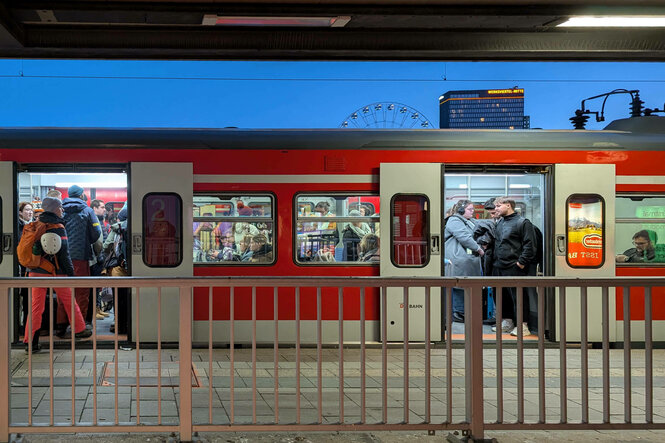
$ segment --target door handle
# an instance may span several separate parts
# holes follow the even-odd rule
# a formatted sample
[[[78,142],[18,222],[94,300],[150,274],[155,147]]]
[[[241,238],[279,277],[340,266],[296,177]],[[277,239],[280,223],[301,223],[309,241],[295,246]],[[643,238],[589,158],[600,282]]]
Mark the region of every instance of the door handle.
[[[12,238],[12,234],[8,233],[4,234],[3,233],[2,242],[2,254],[4,255],[8,255],[12,254],[13,250],[12,245],[13,243]]]
[[[141,254],[142,252],[142,235],[140,234],[132,234],[132,254]]]
[[[440,255],[440,235],[436,234],[430,236],[430,251],[431,255]]]
[[[556,255],[559,256],[565,256],[566,254],[566,246],[565,235],[556,235]]]

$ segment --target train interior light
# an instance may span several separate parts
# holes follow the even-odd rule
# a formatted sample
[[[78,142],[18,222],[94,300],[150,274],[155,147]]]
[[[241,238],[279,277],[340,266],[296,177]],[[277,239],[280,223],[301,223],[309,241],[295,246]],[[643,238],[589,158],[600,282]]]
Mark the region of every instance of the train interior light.
[[[564,22],[557,25],[559,27],[665,27],[665,17],[661,16],[580,16],[576,17],[571,17]]]

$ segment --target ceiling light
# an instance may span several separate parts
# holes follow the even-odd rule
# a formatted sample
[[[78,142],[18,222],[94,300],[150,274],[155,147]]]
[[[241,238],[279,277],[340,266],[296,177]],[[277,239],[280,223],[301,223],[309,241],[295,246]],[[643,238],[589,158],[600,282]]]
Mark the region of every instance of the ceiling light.
[[[579,16],[577,17],[571,17],[566,21],[558,25],[558,27],[665,27],[665,16]]]
[[[347,16],[306,17],[290,17],[268,16],[220,16],[212,14],[205,14],[201,25],[210,26],[272,26],[295,27],[343,27],[350,21],[351,17]]]

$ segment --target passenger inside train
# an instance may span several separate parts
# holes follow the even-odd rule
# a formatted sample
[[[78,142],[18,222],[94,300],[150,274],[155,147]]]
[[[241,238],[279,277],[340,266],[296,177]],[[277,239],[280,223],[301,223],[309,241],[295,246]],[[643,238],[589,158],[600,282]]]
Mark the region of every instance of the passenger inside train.
[[[656,259],[656,249],[654,245],[657,243],[657,234],[653,231],[644,229],[639,231],[633,235],[632,240],[633,247],[616,256],[617,263],[639,263],[653,261]]]

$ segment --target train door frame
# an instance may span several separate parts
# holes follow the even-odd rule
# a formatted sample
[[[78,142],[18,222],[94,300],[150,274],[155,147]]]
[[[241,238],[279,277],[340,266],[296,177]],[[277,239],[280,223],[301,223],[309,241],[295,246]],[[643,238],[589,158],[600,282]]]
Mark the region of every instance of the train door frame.
[[[38,174],[67,173],[76,174],[89,173],[122,173],[126,175],[127,181],[127,189],[130,188],[128,167],[128,163],[48,163],[26,162],[22,163],[14,162],[6,162],[13,164],[13,171],[11,188],[13,191],[13,197],[10,203],[14,216],[12,219],[13,247],[14,251],[18,243],[18,213],[16,209],[18,207],[19,189],[19,173],[33,173]],[[18,343],[21,332],[19,329],[20,322],[18,317],[20,313],[18,309],[18,292],[12,298],[11,315],[13,342]],[[18,258],[13,253],[13,275],[18,275]],[[127,318],[128,324],[128,330],[131,331],[131,316]],[[127,339],[131,341],[131,337],[128,331]],[[3,198],[3,211],[5,202]],[[3,227],[3,233],[7,232]]]
[[[616,164],[555,164],[554,169],[554,235],[551,239],[556,243],[551,246],[556,249],[558,241],[567,245],[564,251],[551,249],[554,254],[554,275],[568,278],[603,277],[612,278],[616,276],[615,247]],[[568,238],[569,232],[567,214],[568,200],[572,195],[594,195],[602,197],[604,204],[604,227],[602,235],[605,250],[604,262],[596,267],[573,267],[567,256],[572,243]],[[595,342],[602,342],[601,287],[587,289],[588,317],[588,341]],[[576,342],[581,341],[581,327],[580,304],[569,302],[566,305],[566,326],[565,341]],[[610,323],[610,342],[617,338],[617,327],[621,324],[616,319],[616,301],[614,288],[610,288],[608,304]],[[567,288],[566,299],[576,300],[580,290],[576,288]],[[559,325],[559,298],[554,296],[554,305],[555,325]],[[551,339],[558,341],[562,338],[561,329],[555,327]]]
[[[442,247],[441,243],[442,201],[444,173],[445,166],[440,163],[380,163],[380,217],[383,234],[380,238],[380,276],[423,277],[442,276],[443,266]],[[425,196],[430,210],[425,209],[429,216],[426,234],[428,254],[428,262],[420,266],[396,265],[393,259],[393,202],[396,195]],[[409,310],[409,341],[425,341],[424,308],[425,288],[410,288],[409,293],[409,304],[405,306],[403,300],[403,291],[397,287],[389,287],[386,294],[385,319],[387,324],[381,326],[382,333],[380,338],[385,341],[403,341],[404,308]],[[439,342],[442,338],[442,329],[440,288],[430,288],[430,340]]]
[[[542,221],[543,247],[543,275],[548,276],[554,275],[554,262],[553,245],[551,241],[553,237],[554,217],[554,208],[552,204],[554,195],[554,164],[539,165],[535,164],[515,165],[505,165],[497,164],[489,165],[459,164],[447,163],[443,174],[469,174],[473,175],[494,174],[504,174],[517,175],[524,174],[539,175],[543,177],[542,184],[543,188],[541,193],[542,198],[540,214]],[[554,308],[555,304],[552,291],[546,289],[545,298],[545,326],[546,338],[549,330],[552,339],[555,329],[551,329],[555,324]],[[445,210],[445,188],[442,190],[442,210]],[[445,254],[445,245],[442,245],[442,254]],[[441,183],[445,186],[445,176]]]
[[[132,275],[138,274],[142,276],[165,277],[182,276],[193,277],[193,237],[191,233],[193,222],[193,162],[129,162],[129,172],[131,187],[128,195],[129,205],[135,208],[128,219],[132,229],[130,233],[131,249]],[[152,207],[152,221],[157,220],[156,216],[160,211],[146,203],[152,194],[175,195],[179,197],[181,206],[181,261],[173,266],[167,265],[151,266],[145,263],[143,250],[146,249],[144,210],[148,214],[148,207]],[[143,288],[138,297],[135,288],[132,292],[131,301],[131,318],[137,318],[137,298],[141,299],[135,328],[139,322],[140,341],[157,342],[157,320],[153,312],[158,299],[157,288]],[[179,288],[161,288],[161,324],[169,326],[161,329],[161,340],[167,342],[177,342],[179,338],[180,310]],[[177,215],[177,211],[162,207],[160,218],[162,224],[171,223],[169,217]],[[135,329],[131,331],[134,337],[138,336]],[[190,294],[190,305],[194,295]],[[159,202],[155,200],[150,200],[154,204]],[[190,320],[193,324],[191,313],[190,309]]]
[[[14,252],[18,239],[17,225],[18,227],[16,163],[9,161],[1,161],[0,166],[0,211],[2,242],[2,246],[0,266],[0,276],[9,278],[18,276],[18,261]],[[6,326],[11,334],[14,342],[18,341],[19,334],[18,309],[14,313],[14,307],[18,306],[19,290],[14,290],[12,296],[8,298],[6,308],[11,315],[9,316],[10,322]]]

